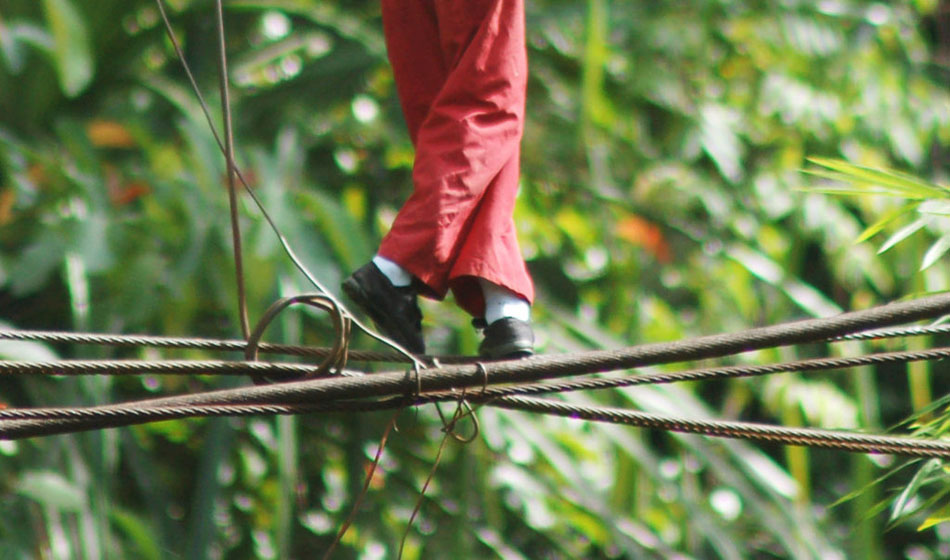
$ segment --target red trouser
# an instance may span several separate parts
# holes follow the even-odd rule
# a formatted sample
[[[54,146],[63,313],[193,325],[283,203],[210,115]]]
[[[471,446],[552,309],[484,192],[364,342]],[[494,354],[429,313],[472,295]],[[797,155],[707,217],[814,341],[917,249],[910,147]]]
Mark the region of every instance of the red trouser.
[[[379,248],[379,254],[401,265],[429,288],[427,295],[442,299],[451,288],[459,305],[476,317],[484,314],[484,302],[476,276],[505,287],[531,302],[535,293],[516,238],[513,211],[519,178],[520,144],[523,129],[527,72],[523,0],[382,0],[383,20],[388,52],[401,104],[416,151],[413,173],[414,189]]]

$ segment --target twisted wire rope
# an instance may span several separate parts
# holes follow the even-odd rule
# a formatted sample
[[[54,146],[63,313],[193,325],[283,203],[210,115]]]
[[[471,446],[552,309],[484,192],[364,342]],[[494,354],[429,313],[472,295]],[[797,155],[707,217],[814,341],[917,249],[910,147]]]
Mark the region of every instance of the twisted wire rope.
[[[57,331],[27,330],[0,330],[0,340],[42,342],[52,344],[70,344],[121,347],[146,347],[164,349],[200,350],[212,352],[227,352],[246,353],[249,344],[242,340],[226,340],[195,337],[176,337],[134,334],[76,333]],[[328,347],[306,346],[260,342],[257,347],[260,353],[302,357],[326,358],[334,349]],[[409,363],[411,360],[399,352],[350,349],[348,353],[350,360],[360,362],[376,362]],[[423,361],[430,363],[434,357],[441,363],[463,363],[472,362],[474,358],[467,356],[442,355],[442,356],[422,356]]]
[[[493,406],[535,413],[543,413],[590,421],[605,422],[684,433],[692,433],[718,437],[738,438],[786,444],[842,450],[852,452],[879,454],[897,454],[918,457],[950,457],[950,442],[945,441],[896,436],[886,436],[838,430],[824,430],[809,428],[793,428],[752,423],[675,418],[649,413],[608,407],[579,406],[555,400],[526,397],[508,397],[491,402]]]
[[[906,351],[881,353],[850,357],[832,358],[817,358],[771,364],[726,366],[670,372],[655,372],[619,377],[604,377],[518,385],[507,387],[487,387],[477,392],[479,397],[494,398],[518,395],[528,395],[605,389],[682,382],[718,380],[760,376],[791,372],[804,372],[842,369],[862,366],[940,360],[950,358],[950,346],[919,351]]]
[[[950,442],[909,437],[867,434],[857,432],[776,426],[757,423],[683,418],[609,407],[579,406],[557,400],[513,396],[497,399],[489,399],[484,402],[495,407],[561,416],[576,419],[634,426],[644,428],[717,437],[738,438],[789,445],[816,447],[859,453],[894,454],[916,457],[950,458]],[[0,439],[14,439],[89,429],[96,429],[199,416],[206,417],[228,416],[233,417],[298,414],[339,411],[371,411],[407,407],[415,403],[404,397],[379,401],[354,402],[279,404],[253,404],[127,407],[123,409],[41,409],[0,411],[0,418],[18,418],[0,423]],[[458,400],[458,395],[444,394],[440,401]],[[482,402],[477,396],[475,402]]]

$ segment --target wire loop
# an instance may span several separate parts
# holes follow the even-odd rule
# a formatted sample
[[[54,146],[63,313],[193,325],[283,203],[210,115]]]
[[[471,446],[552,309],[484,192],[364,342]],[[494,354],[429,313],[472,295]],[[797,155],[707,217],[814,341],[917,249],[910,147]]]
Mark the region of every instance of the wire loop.
[[[292,305],[303,304],[328,312],[336,334],[333,344],[327,354],[318,366],[317,370],[304,378],[313,378],[333,371],[340,372],[345,366],[347,360],[351,327],[351,322],[334,300],[319,294],[303,294],[280,299],[268,308],[253,330],[248,338],[245,354],[245,359],[250,362],[258,361],[258,351],[260,340],[269,324],[284,310]],[[264,375],[251,375],[255,384],[263,384],[278,380],[286,381],[289,377],[271,378]],[[297,375],[288,379],[300,379]]]

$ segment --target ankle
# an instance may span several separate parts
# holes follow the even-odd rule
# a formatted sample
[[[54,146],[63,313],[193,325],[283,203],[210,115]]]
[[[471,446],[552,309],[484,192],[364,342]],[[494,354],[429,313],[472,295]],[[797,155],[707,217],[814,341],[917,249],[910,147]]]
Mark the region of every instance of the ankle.
[[[372,261],[384,276],[396,287],[407,287],[411,285],[413,277],[408,271],[393,261],[379,255],[373,257]]]
[[[489,325],[503,318],[511,318],[526,322],[530,322],[531,307],[529,302],[511,290],[483,279],[478,279],[483,292],[485,303],[485,323]]]

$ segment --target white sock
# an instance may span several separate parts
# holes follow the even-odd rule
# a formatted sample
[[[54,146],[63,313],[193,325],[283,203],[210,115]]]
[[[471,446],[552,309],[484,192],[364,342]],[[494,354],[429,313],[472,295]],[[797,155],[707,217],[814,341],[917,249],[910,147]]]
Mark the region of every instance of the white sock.
[[[480,278],[479,283],[482,289],[485,301],[485,320],[488,325],[500,319],[509,317],[521,320],[526,322],[530,321],[530,304],[524,299],[508,289]]]
[[[372,261],[377,267],[389,280],[394,286],[403,287],[411,285],[413,277],[409,272],[396,263],[382,256],[377,255],[373,257]]]

